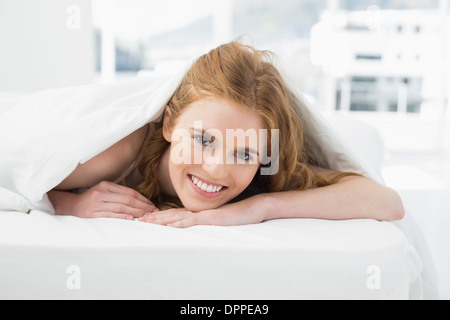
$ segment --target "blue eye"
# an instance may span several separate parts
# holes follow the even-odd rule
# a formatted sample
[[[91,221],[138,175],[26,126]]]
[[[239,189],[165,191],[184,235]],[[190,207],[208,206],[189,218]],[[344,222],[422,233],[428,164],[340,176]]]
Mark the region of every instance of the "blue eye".
[[[213,143],[214,139],[214,136],[212,139],[204,135],[194,135],[194,140],[200,144],[204,145],[202,146],[207,146],[212,143]]]
[[[236,156],[246,161],[252,160],[252,158],[249,153],[241,151],[239,151],[235,153]]]

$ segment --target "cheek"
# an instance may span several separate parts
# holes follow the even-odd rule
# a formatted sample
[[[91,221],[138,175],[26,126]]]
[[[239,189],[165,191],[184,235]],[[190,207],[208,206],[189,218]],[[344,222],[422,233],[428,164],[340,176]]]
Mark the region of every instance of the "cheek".
[[[258,166],[253,166],[245,165],[241,167],[240,168],[239,165],[233,170],[233,174],[236,188],[240,192],[247,188],[252,181],[258,169]]]
[[[191,160],[189,155],[190,154],[179,150],[187,150],[183,143],[176,144],[172,144],[171,146],[169,158],[169,175],[171,179],[172,183],[177,184],[180,179],[183,172],[189,167],[191,167]]]
[[[170,162],[177,165],[189,164],[194,163],[194,154],[199,153],[194,150],[193,142],[190,138],[190,136],[184,135],[185,136],[180,136],[178,140],[172,142],[170,148]]]

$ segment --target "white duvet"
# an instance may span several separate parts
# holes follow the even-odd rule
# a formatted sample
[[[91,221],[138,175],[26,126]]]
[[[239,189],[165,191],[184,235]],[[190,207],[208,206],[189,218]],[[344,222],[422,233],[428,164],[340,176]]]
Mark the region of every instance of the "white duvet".
[[[84,163],[146,123],[161,116],[163,108],[180,82],[187,68],[181,68],[177,74],[156,74],[116,83],[89,85],[50,90],[0,99],[0,214],[11,216],[12,212],[33,213],[42,213],[54,214],[54,209],[45,194],[71,173],[79,163]],[[379,182],[383,182],[379,172],[357,155],[328,123],[315,108],[307,105],[307,109],[311,116],[311,120],[308,124],[306,135],[320,146],[325,156],[322,164],[336,170],[359,172]],[[417,277],[417,270],[421,268],[420,260],[415,259],[413,263],[416,276],[408,279],[413,283]],[[0,240],[0,249],[4,247],[7,240],[4,233]],[[208,226],[191,230],[209,230]],[[108,222],[115,226],[120,222]],[[12,225],[17,228],[17,220]],[[236,230],[246,230],[245,226]],[[101,223],[101,219],[93,223]],[[55,229],[59,225],[56,220]]]
[[[0,148],[2,155],[0,159],[0,209],[27,212],[34,209],[39,209],[51,213],[54,209],[45,194],[71,173],[79,163],[83,163],[159,115],[161,108],[168,100],[176,88],[183,73],[173,76],[162,76],[139,78],[119,83],[90,85],[43,91],[16,98],[10,98],[0,102],[0,130],[2,138]]]

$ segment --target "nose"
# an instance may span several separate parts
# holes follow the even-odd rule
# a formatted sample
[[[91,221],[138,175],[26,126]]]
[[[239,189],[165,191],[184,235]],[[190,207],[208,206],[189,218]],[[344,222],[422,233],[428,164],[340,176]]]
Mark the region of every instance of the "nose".
[[[218,179],[226,177],[228,173],[228,169],[223,152],[215,150],[211,153],[205,152],[203,156],[202,168],[211,178]]]

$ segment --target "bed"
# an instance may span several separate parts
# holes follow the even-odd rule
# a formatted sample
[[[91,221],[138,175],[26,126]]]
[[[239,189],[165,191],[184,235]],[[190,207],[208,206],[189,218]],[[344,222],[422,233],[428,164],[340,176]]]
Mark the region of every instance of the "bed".
[[[0,128],[3,137],[14,137],[14,141],[2,139],[3,154],[0,163],[0,299],[395,299],[427,299],[424,287],[430,285],[424,255],[407,231],[412,229],[408,225],[370,220],[333,221],[312,219],[278,219],[250,225],[226,227],[216,226],[197,226],[184,229],[113,219],[82,219],[64,216],[56,216],[46,194],[75,168],[145,123],[160,116],[162,108],[185,72],[174,75],[155,75],[118,84],[102,84],[44,91],[33,94],[0,96]],[[313,117],[309,134],[327,150],[325,159],[332,169],[351,170],[379,179],[376,156],[370,156],[370,161],[359,157],[356,146],[343,141],[351,139],[341,136],[313,108],[309,107]],[[335,121],[351,137],[362,137],[360,127],[356,136],[347,122]],[[383,150],[381,145],[372,144],[370,150]],[[26,142],[28,148],[19,147]]]
[[[228,227],[212,226],[197,226],[185,229],[179,229],[137,222],[108,219],[85,220],[73,217],[52,216],[37,210],[27,214],[2,212],[0,218],[0,299],[218,299],[232,300],[277,299],[410,299],[412,285],[419,277],[422,263],[415,250],[408,242],[401,231],[391,223],[368,220],[332,221],[309,219],[272,220],[260,224]]]

